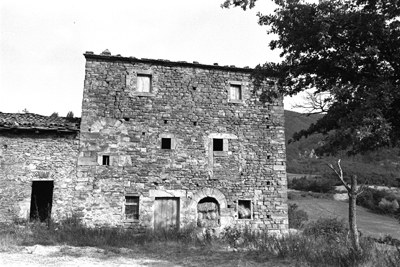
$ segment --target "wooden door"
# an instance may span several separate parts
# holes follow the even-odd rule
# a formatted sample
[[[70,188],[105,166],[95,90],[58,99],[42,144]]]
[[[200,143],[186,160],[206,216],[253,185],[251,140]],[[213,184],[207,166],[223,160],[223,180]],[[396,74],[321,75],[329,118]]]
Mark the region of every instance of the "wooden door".
[[[159,198],[155,198],[154,219],[154,229],[157,230],[162,229],[166,230],[171,229],[175,229],[179,228],[179,212],[180,214],[179,205],[179,198],[167,197],[161,197]]]

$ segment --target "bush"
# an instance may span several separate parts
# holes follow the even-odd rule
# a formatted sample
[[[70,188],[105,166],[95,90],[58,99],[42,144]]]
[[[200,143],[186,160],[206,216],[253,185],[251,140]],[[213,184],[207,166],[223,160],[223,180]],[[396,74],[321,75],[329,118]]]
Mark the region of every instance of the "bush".
[[[379,190],[368,188],[357,198],[357,205],[362,206],[380,214],[387,214],[400,217],[400,211],[398,202],[400,201],[400,197],[399,197],[392,193],[384,190]]]
[[[303,227],[304,223],[304,222],[308,221],[308,217],[307,213],[303,210],[298,210],[298,208],[297,204],[293,203],[292,203],[290,204],[289,205],[288,211],[289,223],[289,228],[299,229]]]
[[[299,190],[304,191],[310,191],[320,193],[326,193],[332,191],[337,182],[335,179],[330,179],[319,177],[321,178],[313,178],[301,177],[303,178],[294,179],[290,181],[289,180],[288,187],[291,189]]]
[[[307,224],[304,229],[303,233],[307,236],[322,237],[328,239],[332,239],[345,236],[347,235],[348,230],[343,220],[339,220],[335,218],[321,218],[316,221],[313,221]]]

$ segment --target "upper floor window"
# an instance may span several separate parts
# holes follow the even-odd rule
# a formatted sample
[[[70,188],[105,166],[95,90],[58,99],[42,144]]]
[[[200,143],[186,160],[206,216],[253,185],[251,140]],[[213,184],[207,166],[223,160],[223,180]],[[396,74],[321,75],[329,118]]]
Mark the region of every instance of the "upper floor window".
[[[108,155],[103,155],[102,158],[102,165],[104,165],[109,166],[110,164],[110,156]]]
[[[213,151],[224,151],[224,143],[223,141],[225,140],[218,138],[214,138],[213,141]]]
[[[151,91],[151,75],[149,75],[137,74],[137,92],[141,92],[150,93]]]
[[[172,149],[172,138],[161,138],[161,149],[170,149],[168,150]]]
[[[235,100],[239,101],[242,100],[242,86],[238,84],[230,84],[230,100]]]

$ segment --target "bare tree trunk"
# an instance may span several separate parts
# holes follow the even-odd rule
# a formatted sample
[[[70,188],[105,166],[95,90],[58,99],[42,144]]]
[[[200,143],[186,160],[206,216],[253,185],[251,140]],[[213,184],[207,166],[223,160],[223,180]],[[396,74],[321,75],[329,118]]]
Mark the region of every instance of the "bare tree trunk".
[[[359,240],[359,235],[357,227],[356,213],[356,209],[357,189],[357,178],[355,175],[351,177],[351,182],[350,191],[348,192],[349,198],[349,221],[350,235],[354,249],[359,252],[361,251],[361,248]]]
[[[352,243],[354,249],[358,252],[362,251],[360,244],[359,237],[359,233],[357,228],[356,213],[356,202],[357,196],[361,194],[364,191],[365,185],[364,183],[360,188],[357,189],[357,176],[355,175],[351,177],[351,181],[350,185],[345,182],[342,169],[340,163],[340,158],[337,163],[338,167],[338,170],[335,169],[331,163],[327,165],[335,172],[342,183],[345,187],[348,193],[349,199],[349,220],[350,236]]]

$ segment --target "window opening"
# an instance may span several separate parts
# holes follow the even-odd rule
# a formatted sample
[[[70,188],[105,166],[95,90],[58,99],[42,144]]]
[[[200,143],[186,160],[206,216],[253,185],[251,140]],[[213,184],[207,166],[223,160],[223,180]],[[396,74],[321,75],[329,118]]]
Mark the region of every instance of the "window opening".
[[[168,120],[164,120],[164,124],[167,124],[168,122]]]
[[[230,87],[230,99],[233,100],[241,100],[242,98],[242,94],[241,85],[231,84]]]
[[[249,200],[238,200],[238,219],[251,219],[251,201]]]
[[[102,158],[102,165],[104,165],[109,166],[110,164],[110,156],[108,155],[103,155]]]
[[[192,123],[194,124],[192,125],[197,126],[197,122],[196,121]]]
[[[125,196],[125,216],[127,220],[138,220],[139,218],[139,197],[137,196]]]
[[[213,140],[213,151],[223,151],[223,139],[219,139],[215,138]]]
[[[138,74],[137,77],[137,91],[140,92],[145,92],[150,93],[151,91],[151,76],[149,75]]]
[[[161,149],[171,149],[172,142],[171,138],[161,138]]]

